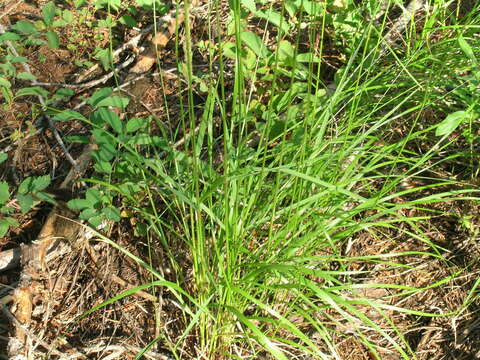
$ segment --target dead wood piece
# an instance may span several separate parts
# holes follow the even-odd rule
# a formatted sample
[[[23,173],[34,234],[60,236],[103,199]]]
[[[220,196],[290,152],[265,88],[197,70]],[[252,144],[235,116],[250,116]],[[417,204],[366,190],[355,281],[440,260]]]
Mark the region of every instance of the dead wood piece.
[[[22,252],[20,248],[19,247],[0,252],[0,272],[3,271],[9,270],[15,268],[20,264],[20,260]]]
[[[175,13],[172,11],[164,16],[162,21],[165,25],[165,29],[163,29],[154,35],[143,54],[139,58],[136,64],[130,69],[129,74],[125,80],[129,81],[137,75],[149,71],[155,63],[157,59],[158,49],[164,47],[169,42],[179,25],[183,22],[184,18],[183,13],[179,13],[175,18]]]
[[[147,28],[143,30],[141,34],[135,36],[127,42],[123,44],[113,52],[112,57],[115,63],[118,59],[120,54],[124,51],[130,48],[136,50],[141,39],[144,34],[143,33],[147,31],[150,31],[152,27],[148,26]],[[86,84],[84,82],[91,78],[92,74],[94,74],[100,70],[100,64],[96,64],[78,76],[74,83],[84,88]]]
[[[32,264],[40,264],[39,255],[42,251],[48,261],[65,254],[65,248],[60,246],[56,246],[58,244],[53,244],[54,246],[47,246],[46,241],[51,245],[50,239],[43,240],[45,241],[39,241],[27,245],[23,244],[19,247],[14,248],[0,252],[0,272],[1,272],[17,268],[22,264],[29,266]],[[55,238],[60,239],[60,236]],[[38,269],[38,266],[34,267]]]
[[[8,349],[11,358],[23,359],[22,354],[26,354],[30,351],[32,343],[31,338],[26,336],[33,309],[32,299],[37,294],[32,279],[41,278],[38,271],[45,272],[46,268],[46,257],[49,253],[58,252],[76,240],[84,226],[72,220],[76,215],[60,200],[51,211],[36,241],[29,245],[25,245],[6,254],[5,258],[10,260],[7,266],[12,266],[20,262],[23,266],[19,287],[13,294],[14,303],[12,307],[15,311],[16,317],[11,313],[11,318],[15,328],[15,336],[10,339]],[[87,146],[79,159],[79,166],[71,169],[60,188],[68,188],[77,176],[81,176],[88,166],[93,146]],[[41,345],[52,351],[48,345]],[[77,170],[83,170],[80,174]],[[20,259],[17,258],[20,251]]]
[[[27,288],[20,288],[15,290],[14,295],[14,300],[16,304],[16,310],[15,312],[17,320],[23,325],[28,326],[30,321],[33,307],[32,300],[32,295],[31,291]],[[15,330],[15,338],[21,342],[24,342],[26,334],[23,328],[17,326]]]

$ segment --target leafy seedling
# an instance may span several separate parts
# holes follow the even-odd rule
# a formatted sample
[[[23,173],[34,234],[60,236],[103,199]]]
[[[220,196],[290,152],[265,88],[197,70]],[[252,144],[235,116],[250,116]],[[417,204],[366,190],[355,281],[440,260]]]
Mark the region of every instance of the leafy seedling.
[[[112,200],[111,196],[95,188],[89,188],[84,199],[73,199],[68,202],[68,206],[73,210],[80,211],[80,219],[87,220],[90,225],[94,227],[98,227],[106,220],[117,222],[121,219],[119,210],[111,204]]]
[[[9,214],[14,210],[6,204],[10,198],[9,187],[7,183],[1,180],[0,185],[0,214],[5,215]],[[0,237],[5,236],[8,231],[11,227],[16,227],[20,225],[14,218],[7,216],[2,216],[0,219]],[[3,153],[0,156],[0,164],[4,162],[7,158],[7,154]]]
[[[19,203],[22,213],[26,213],[34,206],[42,201],[46,201],[55,204],[55,200],[53,196],[43,191],[50,185],[51,181],[50,175],[44,175],[46,176],[33,177],[29,177],[22,181],[18,189],[16,198]]]

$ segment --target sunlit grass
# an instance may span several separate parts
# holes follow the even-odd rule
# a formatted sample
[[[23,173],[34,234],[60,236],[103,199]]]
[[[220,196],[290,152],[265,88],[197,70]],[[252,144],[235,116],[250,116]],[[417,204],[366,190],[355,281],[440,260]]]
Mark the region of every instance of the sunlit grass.
[[[444,284],[449,278],[434,281],[427,287],[417,288],[406,285],[357,283],[357,276],[368,277],[368,270],[352,270],[354,261],[380,263],[392,269],[409,267],[400,260],[410,252],[388,252],[355,257],[348,256],[348,244],[360,232],[379,234],[394,243],[393,234],[400,234],[428,245],[428,251],[418,251],[416,255],[443,260],[442,251],[421,228],[435,212],[430,205],[448,201],[476,199],[474,190],[461,184],[454,178],[434,177],[437,165],[457,155],[440,156],[451,145],[447,136],[435,138],[436,123],[424,123],[424,113],[453,106],[465,106],[452,91],[445,95],[443,75],[470,66],[460,57],[451,60],[448,70],[436,57],[447,56],[456,32],[473,31],[473,26],[454,25],[454,32],[447,32],[447,12],[439,5],[423,20],[432,29],[416,32],[410,27],[401,53],[390,52],[380,58],[382,32],[372,23],[365,23],[362,33],[370,37],[351,44],[350,57],[337,78],[334,92],[328,95],[323,90],[316,64],[290,64],[290,73],[285,72],[278,53],[272,53],[270,82],[258,83],[261,58],[255,67],[246,67],[241,34],[244,26],[240,3],[234,0],[231,15],[236,58],[230,59],[216,52],[211,59],[224,73],[210,75],[213,80],[201,105],[196,105],[194,97],[192,28],[186,20],[184,50],[177,49],[178,63],[186,67],[187,99],[181,108],[180,134],[191,134],[183,149],[173,150],[162,161],[154,161],[131,148],[131,160],[138,165],[143,179],[139,183],[148,199],[148,210],[139,205],[135,208],[148,224],[151,235],[159,238],[177,276],[177,283],[167,282],[158,271],[139,259],[134,259],[149,270],[157,281],[145,287],[164,286],[174,294],[184,312],[185,330],[174,343],[168,344],[173,355],[180,357],[178,350],[189,335],[195,334],[198,354],[207,358],[258,358],[265,351],[278,360],[304,355],[319,359],[342,358],[336,345],[346,321],[352,329],[352,334],[379,359],[378,345],[368,335],[369,330],[376,332],[405,359],[414,358],[414,351],[390,317],[388,310],[420,316],[446,316],[386,304],[382,299],[363,298],[358,289],[376,287],[390,290],[398,298]],[[269,86],[272,90],[260,106],[256,94],[259,86]],[[367,316],[365,308],[374,309],[386,323],[381,325]],[[423,138],[430,147],[419,152],[411,145]],[[435,31],[446,35],[438,42],[430,45],[429,36]],[[306,79],[288,78],[288,74],[302,72],[309,69]],[[177,252],[183,252],[190,268],[177,262]],[[414,179],[427,180],[410,189],[404,183]],[[332,30],[324,22],[314,35],[327,33]],[[451,86],[458,88],[463,82],[453,77]],[[308,91],[291,91],[303,84]],[[281,84],[289,81],[292,87],[285,89]],[[404,215],[416,209],[416,216]],[[322,48],[314,56],[323,57]],[[226,86],[228,77],[234,85]],[[440,66],[432,70],[430,63]]]

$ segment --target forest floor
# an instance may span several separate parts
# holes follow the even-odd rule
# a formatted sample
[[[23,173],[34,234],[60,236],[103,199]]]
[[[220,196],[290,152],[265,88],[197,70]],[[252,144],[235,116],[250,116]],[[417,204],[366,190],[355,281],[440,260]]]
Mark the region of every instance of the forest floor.
[[[341,75],[355,51],[345,51],[341,28],[333,25],[343,11],[344,25],[361,26],[361,22],[358,2],[338,1],[317,18],[307,9],[305,17],[286,13],[299,11],[297,1],[278,2],[278,13],[285,17],[291,32],[280,34],[281,22],[267,20],[268,2],[242,1],[242,16],[238,23],[229,18],[229,4],[193,2],[190,17],[169,18],[162,2],[156,10],[147,6],[155,1],[75,1],[55,2],[52,21],[45,2],[5,0],[0,6],[0,23],[11,37],[0,35],[1,76],[2,96],[0,112],[0,153],[9,155],[0,165],[2,217],[0,251],[5,252],[38,239],[54,209],[71,207],[64,215],[75,222],[75,232],[63,253],[25,274],[26,263],[0,274],[3,313],[0,322],[0,357],[24,359],[168,359],[265,359],[272,358],[303,359],[471,359],[480,358],[480,250],[479,153],[480,125],[477,113],[441,139],[426,131],[466,105],[444,97],[433,98],[436,84],[413,100],[388,109],[395,93],[368,94],[376,85],[363,92],[342,86]],[[342,91],[348,94],[335,105],[324,138],[332,143],[332,154],[346,152],[339,162],[326,159],[321,169],[342,184],[351,175],[339,175],[343,170],[363,176],[327,201],[309,204],[317,194],[302,195],[329,182],[304,166],[302,175],[290,165],[300,162],[295,156],[285,169],[299,178],[295,185],[277,175],[290,150],[275,152],[283,142],[305,149],[317,140],[294,143],[297,128],[282,124],[290,106],[327,106]],[[250,220],[253,225],[231,237],[243,241],[236,256],[243,259],[258,253],[251,262],[224,287],[237,287],[245,279],[266,292],[244,290],[245,308],[207,320],[223,297],[200,286],[221,276],[221,256],[220,235]],[[238,178],[253,181],[262,166],[273,172],[265,177],[275,191],[292,186],[299,186],[273,206],[278,213],[262,223],[252,214],[277,202],[274,197],[248,194],[233,205],[226,200],[229,190],[243,195],[241,185],[229,187]],[[424,26],[436,27],[431,42],[451,41],[446,29],[467,19],[466,29],[478,19],[476,4],[450,5],[451,24],[428,23],[431,8],[420,8],[414,15],[415,29],[406,29],[423,37]],[[336,137],[334,131],[343,131],[339,119],[350,112],[354,112],[393,119],[353,150],[343,145],[376,127],[366,120],[359,128],[346,124],[345,140]],[[317,284],[294,296],[285,291],[289,275],[279,276],[279,283],[270,283],[260,266],[267,263],[281,266],[307,269],[293,278]],[[314,53],[320,48],[322,62],[302,62],[295,73],[281,51],[276,56],[288,64],[276,73],[269,60],[262,66],[262,53],[279,48],[281,39],[283,52]],[[398,79],[399,88],[409,81],[422,83],[426,69],[398,58],[407,55],[400,50],[377,61],[387,75],[408,66],[408,76]],[[82,175],[65,188],[59,188],[73,165],[66,154],[77,160],[90,141],[95,143],[92,163]],[[235,26],[249,28],[245,36],[244,73],[236,68]],[[192,201],[168,203],[168,186],[180,200],[191,175],[195,181],[191,188],[192,199],[204,199],[198,215]],[[93,130],[100,113],[117,139],[111,156],[105,154],[112,144]],[[402,9],[393,5],[385,13],[383,37],[402,15]],[[273,251],[284,246],[272,240],[296,213],[309,213],[278,235],[293,248]],[[120,48],[141,33],[141,41],[115,59],[107,50]],[[156,32],[143,33],[137,29],[152,25],[157,10],[157,21],[168,21]],[[90,241],[79,221],[90,226],[104,224]],[[306,72],[305,94],[290,95]],[[40,179],[46,184],[23,191],[27,179]],[[347,214],[341,222],[324,231],[314,229],[331,224],[340,212]],[[315,258],[328,263],[321,271],[308,262]],[[328,245],[307,245],[308,233]],[[323,145],[304,158],[323,158]],[[241,149],[231,161],[226,166],[229,147]],[[369,207],[356,203],[375,198],[382,204]],[[478,37],[468,38],[475,55],[479,50]],[[459,77],[475,71],[458,64]],[[249,100],[234,110],[241,92]],[[329,301],[321,296],[324,287],[332,290]],[[219,176],[206,191],[212,171]],[[209,233],[195,243],[195,231]],[[119,70],[118,65],[134,57],[133,63]],[[296,235],[307,251],[294,247]],[[324,105],[315,104],[321,87]],[[249,175],[233,169],[237,161]],[[226,39],[222,49],[213,43],[218,39]],[[232,209],[250,209],[245,217]],[[439,80],[440,92],[451,90]],[[20,342],[13,355],[12,338]],[[95,81],[109,72],[112,76],[104,81]],[[130,193],[126,185],[143,187]],[[169,161],[169,165],[153,163],[155,159]],[[212,265],[208,271],[202,269],[202,261]],[[98,63],[97,72],[83,76]],[[335,203],[348,192],[350,199]],[[243,123],[240,114],[254,120]],[[138,166],[137,152],[145,162]],[[330,210],[313,210],[321,204]],[[269,156],[260,157],[262,146]],[[52,229],[53,237],[65,236]],[[57,132],[67,145],[59,144]],[[295,264],[295,256],[306,263]],[[321,132],[318,124],[310,131]],[[259,13],[249,13],[257,5]],[[272,257],[261,255],[272,250]]]

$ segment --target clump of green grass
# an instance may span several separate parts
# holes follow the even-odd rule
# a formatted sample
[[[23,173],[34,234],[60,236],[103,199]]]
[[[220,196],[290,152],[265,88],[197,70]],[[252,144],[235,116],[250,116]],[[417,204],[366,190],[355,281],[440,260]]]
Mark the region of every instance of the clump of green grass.
[[[422,317],[449,316],[387,304],[384,299],[361,296],[358,290],[374,288],[388,289],[397,299],[442,285],[459,274],[432,281],[428,286],[416,287],[406,284],[360,282],[356,279],[368,277],[370,270],[356,270],[351,266],[356,260],[380,264],[392,270],[410,268],[401,260],[412,252],[404,251],[350,257],[348,246],[361,231],[386,237],[383,241],[395,243],[394,235],[415,239],[428,247],[415,255],[445,261],[444,252],[421,228],[438,212],[432,205],[453,200],[476,200],[476,190],[452,177],[436,177],[439,165],[460,156],[458,150],[451,152],[452,142],[448,137],[456,130],[473,133],[476,124],[472,115],[443,133],[438,131],[441,119],[425,122],[426,113],[434,112],[442,117],[453,110],[478,114],[477,101],[461,90],[465,83],[476,86],[478,47],[469,44],[479,21],[473,9],[471,15],[461,19],[447,20],[453,15],[439,5],[423,17],[424,28],[407,30],[407,46],[380,56],[383,38],[372,22],[356,22],[362,29],[363,40],[345,37],[337,40],[350,41],[349,59],[337,74],[333,93],[325,91],[318,61],[324,54],[322,45],[311,53],[310,63],[296,61],[301,31],[298,25],[285,20],[294,36],[289,37],[277,23],[277,45],[288,37],[292,46],[267,47],[258,34],[246,33],[245,9],[235,0],[229,9],[233,41],[222,39],[210,62],[221,69],[218,81],[210,83],[201,106],[195,105],[192,57],[194,48],[191,25],[185,21],[185,50],[177,59],[187,67],[187,107],[180,116],[185,140],[183,150],[166,146],[121,144],[117,164],[131,163],[133,167],[124,167],[110,187],[119,196],[131,200],[129,207],[148,223],[148,235],[159,239],[177,276],[176,282],[166,281],[157,269],[127,253],[150,271],[155,281],[141,288],[161,286],[169,289],[184,312],[185,331],[169,346],[174,355],[189,335],[196,335],[198,355],[208,358],[259,358],[269,353],[272,358],[285,359],[306,356],[319,359],[340,358],[338,340],[352,335],[374,356],[381,359],[380,342],[407,359],[415,357],[415,351],[391,318],[390,311]],[[324,36],[342,24],[329,24],[325,18],[347,16],[359,19],[361,11],[352,4],[347,8],[333,11],[325,6],[318,13],[300,12],[307,22],[323,19],[319,32]],[[287,20],[288,2],[280,2],[269,9]],[[189,270],[177,260],[177,252],[185,253]],[[447,54],[460,42],[461,46],[455,57]],[[259,83],[270,88],[260,98]],[[228,85],[228,69],[232,70],[233,90]],[[345,323],[350,324],[351,334],[341,334]],[[140,196],[125,191],[132,183]],[[419,179],[420,185],[409,187],[403,184]],[[369,335],[373,330],[382,340],[377,342]],[[429,38],[438,32],[439,40],[431,44]],[[367,315],[367,308],[380,315],[376,318]],[[416,216],[404,215],[415,209]],[[447,80],[444,75],[459,73]],[[229,49],[225,56],[220,45]],[[151,342],[168,341],[162,337]],[[417,148],[423,142],[429,148]]]

